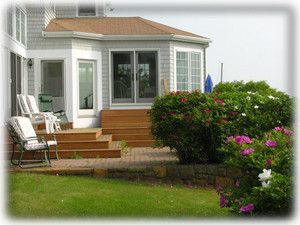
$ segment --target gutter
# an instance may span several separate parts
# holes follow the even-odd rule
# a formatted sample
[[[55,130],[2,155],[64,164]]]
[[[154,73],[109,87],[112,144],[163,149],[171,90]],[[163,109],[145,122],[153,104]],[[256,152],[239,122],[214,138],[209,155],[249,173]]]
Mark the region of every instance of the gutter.
[[[69,31],[42,31],[42,36],[45,38],[79,38],[96,40],[107,41],[118,41],[131,40],[135,41],[142,40],[158,40],[179,41],[189,42],[193,43],[208,44],[212,42],[211,39],[202,38],[186,36],[182,35],[168,34],[155,34],[149,35],[151,34],[139,35],[108,35],[89,33],[85,32]]]

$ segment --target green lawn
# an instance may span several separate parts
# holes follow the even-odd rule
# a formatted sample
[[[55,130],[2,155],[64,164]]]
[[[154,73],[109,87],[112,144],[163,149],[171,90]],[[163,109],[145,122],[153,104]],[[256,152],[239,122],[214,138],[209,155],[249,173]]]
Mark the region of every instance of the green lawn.
[[[61,217],[133,217],[149,217],[153,218],[157,217],[174,218],[178,217],[182,218],[197,217],[225,217],[231,215],[227,209],[219,207],[219,198],[214,189],[207,187],[205,188],[197,187],[197,189],[180,185],[174,185],[172,189],[170,184],[151,184],[143,182],[133,182],[112,180],[92,177],[64,176],[46,175],[26,173],[9,173],[8,178],[8,213],[13,218],[26,217],[30,218]]]

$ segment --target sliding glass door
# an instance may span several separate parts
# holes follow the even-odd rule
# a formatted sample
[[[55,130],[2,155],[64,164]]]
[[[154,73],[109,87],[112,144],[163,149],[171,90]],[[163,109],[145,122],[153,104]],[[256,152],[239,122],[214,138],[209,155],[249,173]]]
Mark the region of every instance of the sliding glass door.
[[[157,52],[112,52],[112,103],[151,103],[157,94]]]

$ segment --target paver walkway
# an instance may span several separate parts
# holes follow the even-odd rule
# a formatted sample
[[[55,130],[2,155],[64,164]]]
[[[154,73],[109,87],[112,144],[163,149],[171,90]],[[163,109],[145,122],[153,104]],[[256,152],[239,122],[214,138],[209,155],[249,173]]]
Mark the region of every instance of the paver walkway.
[[[157,166],[173,164],[178,164],[178,159],[174,155],[174,154],[170,152],[170,149],[166,147],[161,149],[157,148],[145,147],[141,147],[137,148],[133,148],[129,153],[122,152],[121,158],[94,158],[72,159],[62,159],[58,160],[54,159],[51,160],[52,168],[127,168],[138,167]],[[11,166],[10,169],[18,169],[18,166]]]

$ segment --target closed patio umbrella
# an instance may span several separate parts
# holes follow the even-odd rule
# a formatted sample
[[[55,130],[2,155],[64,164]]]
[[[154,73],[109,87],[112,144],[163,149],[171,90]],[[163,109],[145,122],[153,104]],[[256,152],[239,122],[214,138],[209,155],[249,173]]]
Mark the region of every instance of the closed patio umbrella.
[[[213,89],[213,83],[210,75],[208,75],[206,80],[205,83],[205,88],[204,92],[207,93],[212,93]]]

